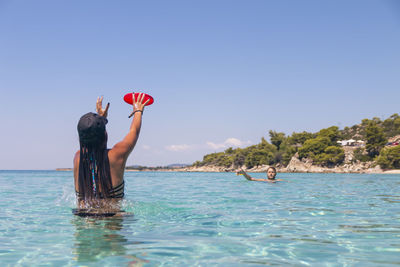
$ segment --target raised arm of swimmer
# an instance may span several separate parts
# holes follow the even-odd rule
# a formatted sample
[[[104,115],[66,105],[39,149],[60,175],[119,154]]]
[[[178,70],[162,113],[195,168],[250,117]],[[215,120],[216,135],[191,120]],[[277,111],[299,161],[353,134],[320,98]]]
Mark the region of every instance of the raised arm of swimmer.
[[[145,102],[143,102],[145,94],[141,92],[136,100],[134,95],[134,93],[132,97],[133,101],[133,111],[131,115],[135,114],[130,127],[130,128],[128,133],[122,141],[114,145],[112,149],[113,156],[118,157],[125,162],[132,151],[135,146],[139,136],[141,127],[142,119],[143,114],[145,105],[151,100],[149,99]]]
[[[237,172],[237,175],[243,175],[246,179],[251,181],[255,179],[256,178],[253,178],[246,173],[242,168],[241,170]]]

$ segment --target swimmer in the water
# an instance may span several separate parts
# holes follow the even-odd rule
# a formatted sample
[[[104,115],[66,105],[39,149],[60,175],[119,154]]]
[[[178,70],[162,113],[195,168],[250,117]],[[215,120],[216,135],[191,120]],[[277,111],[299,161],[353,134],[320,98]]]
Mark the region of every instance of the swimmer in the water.
[[[277,173],[275,167],[272,167],[272,166],[268,168],[266,174],[267,172],[267,179],[254,178],[249,175],[242,169],[235,174],[239,175],[243,175],[247,180],[252,181],[261,181],[274,183],[277,181],[284,181],[280,179],[276,179],[276,175]]]
[[[118,215],[120,201],[124,196],[124,172],[127,160],[135,146],[139,136],[144,108],[148,101],[144,101],[144,94],[140,93],[137,99],[133,101],[133,110],[134,116],[129,131],[122,141],[118,142],[110,149],[107,148],[107,141],[108,137],[106,128],[109,103],[104,110],[102,104],[103,97],[98,98],[96,105],[97,113],[87,113],[80,118],[78,125],[78,129],[80,145],[80,150],[75,154],[74,163],[74,180],[76,194],[78,202],[78,209],[73,212],[80,216],[100,216],[105,217]]]

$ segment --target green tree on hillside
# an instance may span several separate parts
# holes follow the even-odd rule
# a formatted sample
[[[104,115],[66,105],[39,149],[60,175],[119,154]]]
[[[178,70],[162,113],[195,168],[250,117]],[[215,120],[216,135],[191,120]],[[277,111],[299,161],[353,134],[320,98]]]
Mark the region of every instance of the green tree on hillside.
[[[342,139],[346,140],[351,139],[355,139],[354,137],[356,136],[360,136],[362,132],[362,127],[359,125],[355,125],[351,127],[345,127],[341,132]],[[359,138],[355,138],[357,139]]]
[[[314,162],[321,165],[330,167],[333,166],[340,164],[344,161],[345,157],[344,151],[342,148],[335,146],[329,146],[324,149],[324,152],[317,155],[315,155],[315,158]]]
[[[293,132],[291,136],[289,137],[288,138],[288,143],[291,145],[303,145],[307,140],[315,138],[316,136],[315,134],[304,131],[300,133]]]
[[[386,148],[382,149],[380,154],[377,160],[377,163],[384,169],[400,169],[400,145],[397,146],[388,148]]]
[[[308,139],[314,136],[310,133],[305,132],[297,134],[295,133],[292,134],[296,136],[294,138],[286,137],[284,133],[280,132],[273,131],[269,131],[271,143],[276,147],[276,151],[274,151],[274,162],[275,164],[279,163],[285,165],[287,165],[293,156],[297,152],[297,148],[295,145],[304,143]]]
[[[224,151],[224,153],[230,155],[234,153],[234,151],[232,147],[230,147]]]
[[[338,142],[341,138],[341,134],[338,127],[336,126],[331,126],[331,127],[323,129],[322,129],[317,133],[317,137],[327,137],[329,140],[329,144],[333,146],[338,146],[337,140]]]
[[[273,145],[264,139],[266,138],[261,138],[261,142],[258,144],[254,146],[249,147],[249,149],[247,150],[245,162],[246,167],[250,168],[261,165],[271,165],[275,163],[275,161],[274,161],[277,150],[276,146]]]
[[[337,142],[340,139],[341,135],[339,130],[337,126],[333,126],[328,128],[320,130],[317,134],[317,137],[309,140],[305,141],[304,145],[298,149],[299,158],[311,158],[315,164],[326,166],[331,166],[335,165],[340,164],[344,161],[345,156],[344,151]]]
[[[369,121],[365,129],[366,146],[366,150],[368,154],[371,158],[373,158],[378,155],[380,151],[384,146],[387,142],[387,140],[384,133],[382,128],[377,126],[377,122],[375,121]]]
[[[262,149],[256,149],[251,151],[248,155],[245,160],[245,164],[247,168],[252,168],[256,166],[263,165],[270,165],[274,164],[274,153],[270,151]]]
[[[382,126],[387,137],[392,137],[400,134],[400,116],[396,113],[392,115],[387,119],[383,121]]]
[[[236,168],[244,165],[245,163],[246,156],[247,154],[245,149],[236,148],[233,158],[233,164]]]
[[[278,150],[280,150],[280,147],[283,142],[285,142],[286,138],[284,133],[280,132],[278,132],[270,130],[269,133],[270,138],[271,142],[277,149]]]
[[[291,145],[289,145],[283,150],[281,159],[280,163],[281,163],[286,166],[290,161],[297,151],[297,148]]]
[[[301,158],[305,158],[309,157],[310,158],[314,158],[316,154],[317,155],[323,153],[325,149],[329,146],[331,142],[329,138],[327,137],[318,137],[316,138],[307,140],[302,147],[300,147],[298,151],[300,159]]]

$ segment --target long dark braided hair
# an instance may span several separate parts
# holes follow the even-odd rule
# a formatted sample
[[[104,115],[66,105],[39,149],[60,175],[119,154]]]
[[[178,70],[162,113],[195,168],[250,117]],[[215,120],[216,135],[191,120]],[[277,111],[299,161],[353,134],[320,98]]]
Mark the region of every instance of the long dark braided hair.
[[[112,185],[107,146],[107,137],[105,125],[108,123],[107,119],[94,113],[87,113],[80,118],[78,125],[78,129],[80,145],[79,175],[78,177],[79,191],[78,196],[80,200],[91,200],[104,198],[108,198]]]

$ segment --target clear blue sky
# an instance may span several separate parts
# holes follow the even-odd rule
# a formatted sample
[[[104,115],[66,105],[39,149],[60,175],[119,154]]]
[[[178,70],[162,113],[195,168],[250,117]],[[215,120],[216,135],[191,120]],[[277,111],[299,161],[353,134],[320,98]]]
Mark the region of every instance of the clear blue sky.
[[[244,1],[225,0],[179,1],[24,1],[0,0],[0,104],[1,110],[0,169],[53,169],[59,167],[72,167],[73,154],[79,149],[76,125],[81,115],[94,109],[97,96],[103,95],[106,102],[111,102],[108,127],[110,147],[123,138],[129,129],[131,107],[122,101],[123,96],[130,91],[143,91],[155,97],[155,103],[145,110],[141,136],[127,163],[154,166],[175,163],[192,163],[208,153],[222,151],[231,145],[244,146],[257,143],[272,130],[286,132],[315,131],[335,124],[341,128],[359,123],[364,118],[380,117],[385,118],[400,111],[400,3],[392,0],[298,1]]]

